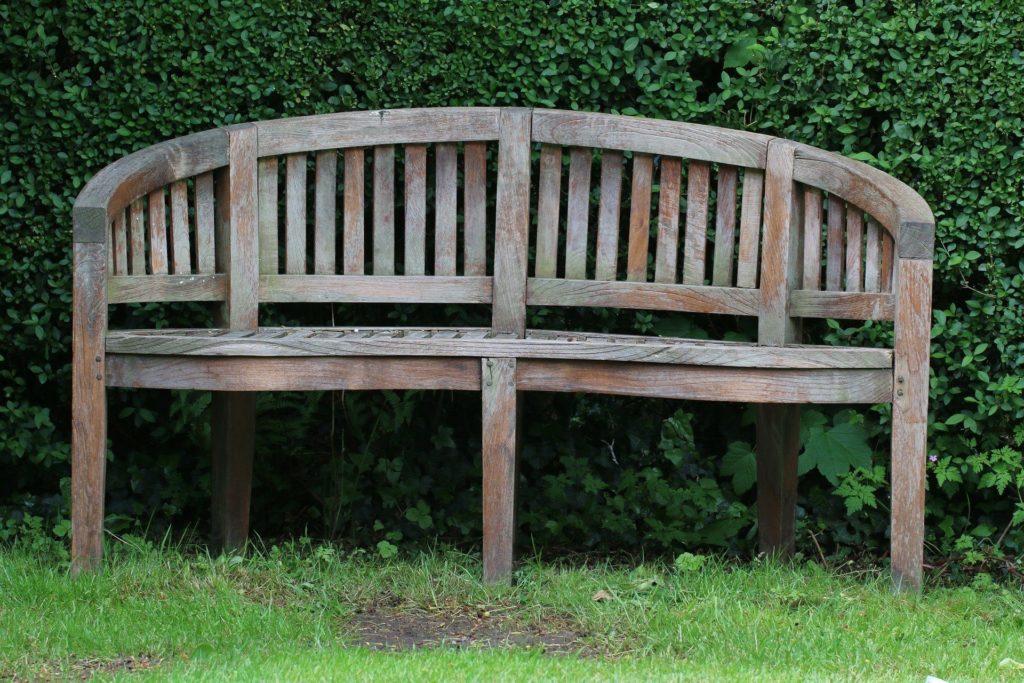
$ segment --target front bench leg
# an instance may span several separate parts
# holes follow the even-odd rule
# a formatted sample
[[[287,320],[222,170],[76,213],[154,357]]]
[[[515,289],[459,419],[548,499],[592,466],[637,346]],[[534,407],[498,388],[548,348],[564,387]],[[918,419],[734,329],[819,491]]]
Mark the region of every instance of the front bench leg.
[[[212,540],[214,549],[221,552],[243,549],[248,538],[255,425],[255,410],[256,394],[252,392],[213,392],[211,415],[212,453]]]
[[[507,358],[482,359],[482,444],[483,478],[483,567],[484,581],[488,583],[511,582],[515,530],[515,494],[517,474],[517,442],[518,438],[516,376],[516,360]]]
[[[797,491],[800,416],[798,404],[764,404],[758,406],[757,423],[757,498],[760,552],[786,557],[792,556],[795,549],[794,529]]]

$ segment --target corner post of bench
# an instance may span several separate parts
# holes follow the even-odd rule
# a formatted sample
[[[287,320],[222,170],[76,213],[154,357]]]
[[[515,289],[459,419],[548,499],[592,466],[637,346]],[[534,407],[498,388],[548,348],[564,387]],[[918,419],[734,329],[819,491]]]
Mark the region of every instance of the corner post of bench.
[[[108,219],[106,208],[101,206],[80,206],[74,206],[72,369],[71,515],[72,519],[72,569],[74,573],[98,569],[102,556],[105,486],[106,441],[105,336],[107,321]]]
[[[216,185],[217,270],[228,274],[228,297],[217,313],[217,326],[240,330],[256,330],[258,325],[258,290],[259,266],[257,182],[257,127],[253,124],[241,124],[224,129],[228,147],[228,167],[219,173]],[[211,411],[212,465],[212,545],[221,551],[244,548],[248,535],[255,425],[255,392],[214,392]]]
[[[765,175],[764,228],[760,290],[761,296],[758,325],[758,344],[775,346],[800,342],[801,321],[788,315],[790,292],[799,285],[801,261],[799,231],[801,203],[797,202],[793,176],[795,148],[789,141],[774,139],[768,145]],[[797,491],[800,414],[797,404],[759,404],[757,418],[757,474],[759,541],[760,552],[791,557],[795,548],[794,528]]]
[[[893,587],[895,591],[915,591],[921,587],[923,558],[929,376],[932,280],[932,247],[934,223],[900,224],[897,234],[896,294],[892,434],[891,566]]]

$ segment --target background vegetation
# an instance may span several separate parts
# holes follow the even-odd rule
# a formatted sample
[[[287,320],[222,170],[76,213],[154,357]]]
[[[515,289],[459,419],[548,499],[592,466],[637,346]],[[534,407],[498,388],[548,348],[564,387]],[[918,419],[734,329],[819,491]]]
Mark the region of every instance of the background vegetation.
[[[783,136],[865,159],[919,189],[938,218],[927,526],[930,557],[954,560],[949,570],[1013,572],[1024,542],[1022,446],[1024,442],[1024,248],[1024,55],[1024,8],[997,0],[870,2],[490,2],[224,0],[24,2],[0,4],[0,269],[0,540],[66,535],[69,416],[70,205],[86,180],[102,166],[136,149],[178,135],[240,121],[378,107],[515,104],[626,113],[722,125]],[[752,426],[745,406],[537,394],[528,398],[521,510],[523,538],[540,548],[668,551],[711,545],[742,553],[753,548]],[[403,545],[437,536],[461,544],[479,540],[479,406],[474,395],[387,392],[359,394],[277,394],[261,396],[253,528],[265,535],[307,533],[377,546],[387,556]],[[207,396],[203,394],[112,391],[107,525],[114,531],[160,530],[208,519]],[[887,548],[888,410],[805,412],[798,541],[806,550],[839,556]],[[742,338],[751,332],[745,321],[612,312],[585,319],[606,329]],[[812,331],[828,343],[882,343],[891,335],[891,326],[827,324]],[[152,325],[194,311],[142,305],[129,314]],[[533,323],[576,324],[583,314],[538,310]],[[422,313],[407,307],[373,313],[409,321]],[[478,319],[479,310],[449,308],[451,320]],[[355,313],[338,306],[337,320]]]

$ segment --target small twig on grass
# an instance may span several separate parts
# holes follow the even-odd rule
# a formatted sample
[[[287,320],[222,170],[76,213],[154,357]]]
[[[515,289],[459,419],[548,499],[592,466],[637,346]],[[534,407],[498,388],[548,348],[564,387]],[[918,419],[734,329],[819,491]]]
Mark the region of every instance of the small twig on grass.
[[[826,569],[830,568],[828,562],[816,538],[816,536],[811,529],[808,529],[808,532],[811,537],[819,555],[822,564]]]

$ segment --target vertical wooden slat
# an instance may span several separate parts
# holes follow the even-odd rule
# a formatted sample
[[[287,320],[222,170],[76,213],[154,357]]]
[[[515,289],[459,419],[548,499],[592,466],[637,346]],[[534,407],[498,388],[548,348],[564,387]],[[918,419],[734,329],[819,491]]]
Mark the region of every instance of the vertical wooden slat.
[[[735,230],[737,179],[737,170],[734,166],[720,165],[718,171],[716,209],[715,247],[712,280],[714,286],[731,286],[733,279],[733,255],[735,244]]]
[[[503,108],[500,112],[498,173],[496,207],[495,247],[493,287],[492,328],[495,333],[511,333],[521,338],[525,332],[527,265],[527,248],[529,237],[529,209],[531,138],[531,110],[524,108]]]
[[[173,261],[172,265],[173,273],[178,274],[191,274],[191,255],[188,220],[188,206],[187,183],[183,180],[173,182],[170,189],[171,203],[170,207],[171,227],[171,241]]]
[[[215,272],[222,273],[227,273],[230,265],[230,218],[229,168],[225,166],[214,171],[214,250]],[[217,321],[217,327],[227,327],[227,309],[226,305],[218,308],[222,320]]]
[[[855,292],[863,291],[862,271],[862,265],[863,219],[860,210],[852,205],[848,205],[846,219],[846,291]]]
[[[803,243],[803,261],[802,288],[806,290],[820,290],[821,268],[822,202],[822,195],[821,190],[811,187],[806,187],[803,194],[804,208]]]
[[[394,213],[395,202],[394,145],[382,145],[374,147],[373,179],[373,275],[393,275],[395,271],[395,246]]]
[[[893,288],[894,262],[894,241],[892,235],[887,231],[883,231],[881,239],[880,282],[880,291],[885,292],[890,292]]]
[[[464,188],[463,193],[464,213],[464,274],[468,276],[482,276],[486,274],[486,142],[467,142],[464,146]]]
[[[705,161],[691,161],[688,168],[687,209],[685,236],[683,283],[699,285],[704,284],[706,253],[708,201],[710,178],[710,165]]]
[[[873,219],[869,218],[866,230],[865,281],[865,292],[880,292],[881,250],[880,227]]]
[[[215,218],[214,195],[214,176],[212,172],[196,175],[194,187],[196,222],[196,272],[204,274],[214,273],[216,268],[215,259]],[[277,184],[275,159],[274,192],[274,204],[273,209],[275,225],[274,240],[276,266],[276,246],[277,242],[276,227],[276,188]],[[260,210],[262,218],[263,209],[261,204]]]
[[[757,287],[757,280],[759,257],[759,246],[764,178],[763,171],[755,169],[745,169],[743,179],[737,271],[737,287],[752,288]]]
[[[129,237],[129,252],[131,275],[146,275],[145,233],[145,225],[143,200],[139,198],[131,202],[128,209]]]
[[[676,284],[677,269],[679,212],[679,204],[681,188],[681,159],[664,156],[661,163],[661,171],[659,197],[659,216],[655,258],[655,282]]]
[[[314,269],[315,274],[336,274],[336,206],[337,184],[337,153],[332,150],[317,151],[316,158],[314,208],[314,245],[313,249]]]
[[[541,278],[556,278],[558,242],[558,233],[561,187],[562,150],[560,146],[542,145],[539,169],[537,231],[535,268],[535,276]]]
[[[605,150],[602,154],[596,261],[596,272],[595,276],[597,280],[616,280],[617,266],[622,177],[623,154],[617,150]]]
[[[404,273],[408,275],[421,275],[425,273],[426,171],[426,146],[421,144],[405,145],[405,224],[404,247]]]
[[[482,362],[482,443],[483,491],[483,551],[484,579],[486,583],[506,582],[511,578],[516,524],[516,478],[517,452],[516,358],[484,358]]]
[[[228,128],[228,209],[230,218],[229,243],[230,259],[228,269],[229,277],[228,326],[234,329],[255,329],[258,325],[258,295],[259,273],[257,206],[257,127],[253,124],[243,124]]]
[[[456,274],[457,256],[457,146],[453,143],[441,143],[436,145],[435,230],[434,234],[435,246],[435,260],[434,271],[435,275],[451,276]]]
[[[844,204],[838,196],[831,195],[828,202],[827,219],[826,266],[826,288],[830,291],[838,291],[842,289],[843,249],[843,233],[845,218]]]
[[[164,187],[152,192],[148,195],[148,220],[150,251],[150,274],[168,274],[168,269]]]
[[[590,149],[575,147],[570,150],[570,167],[567,206],[567,220],[565,266],[565,278],[570,279],[586,279],[587,240],[592,154]]]
[[[306,241],[307,237],[306,214],[306,193],[307,155],[303,153],[287,155],[286,160],[286,214],[285,237],[285,273],[290,274],[303,274],[307,272],[306,257],[307,252]]]
[[[116,275],[126,275],[128,271],[128,252],[127,227],[124,209],[115,215],[112,228],[112,238],[111,247],[113,255],[113,273]]]
[[[653,169],[653,158],[650,154],[635,153],[633,160],[630,204],[631,204],[627,258],[627,281],[645,282],[647,278],[647,262],[649,245],[651,196]]]
[[[364,242],[364,189],[365,185],[364,152],[362,148],[345,149],[344,156],[345,169],[344,178],[344,241],[343,270],[344,274],[363,274],[365,261]]]

